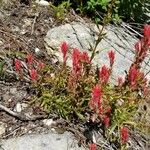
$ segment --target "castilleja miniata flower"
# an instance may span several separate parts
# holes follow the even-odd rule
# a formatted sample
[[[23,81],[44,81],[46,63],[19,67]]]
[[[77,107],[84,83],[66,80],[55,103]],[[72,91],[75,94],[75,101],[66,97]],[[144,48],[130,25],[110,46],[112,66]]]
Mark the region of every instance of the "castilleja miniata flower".
[[[67,59],[67,54],[69,47],[67,43],[65,42],[64,41],[61,45],[61,51],[63,55],[63,62],[66,63]]]
[[[106,128],[108,128],[110,124],[110,117],[106,116],[105,116],[103,120],[103,122]]]
[[[97,144],[93,143],[91,145],[90,143],[89,150],[96,150],[96,145]]]
[[[108,52],[108,54],[110,62],[110,67],[112,67],[114,63],[115,56],[115,52],[111,50],[112,51]]]
[[[29,66],[30,65],[33,63],[33,55],[32,54],[28,54],[26,58],[27,58],[27,62]]]
[[[81,52],[76,48],[74,48],[73,51],[72,58],[73,70],[75,74],[80,74],[82,69],[81,60]]]
[[[150,38],[150,25],[145,25],[144,28],[144,37]]]
[[[14,61],[15,65],[15,69],[18,73],[20,71],[21,67],[21,61],[19,59],[15,59],[15,63]]]
[[[134,64],[130,69],[129,72],[128,79],[130,83],[131,87],[135,87],[137,83],[136,83],[139,76],[139,71]]]
[[[128,141],[129,137],[129,131],[127,127],[122,127],[120,130],[121,141],[123,145],[124,144]]]
[[[102,90],[100,86],[98,85],[97,85],[93,88],[92,93],[92,99],[91,99],[89,104],[91,109],[95,110],[95,111],[99,110],[97,111],[102,111]]]
[[[103,83],[106,84],[108,82],[110,74],[109,69],[104,65],[99,72],[99,79],[103,85]]]
[[[32,81],[36,81],[38,78],[37,70],[33,69],[31,69],[30,74],[31,79]]]
[[[83,52],[81,55],[81,61],[84,62],[88,63],[89,64],[90,63],[90,59],[87,52]]]

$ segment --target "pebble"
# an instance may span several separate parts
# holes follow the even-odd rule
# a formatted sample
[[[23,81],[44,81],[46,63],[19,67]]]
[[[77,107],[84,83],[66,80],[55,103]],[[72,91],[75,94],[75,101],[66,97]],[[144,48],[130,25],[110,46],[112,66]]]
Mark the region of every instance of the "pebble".
[[[45,6],[49,6],[50,5],[49,2],[48,2],[45,0],[36,0],[35,2],[40,5]]]
[[[44,125],[49,126],[50,126],[56,123],[52,120],[54,119],[44,119],[43,121]]]
[[[22,109],[21,103],[17,103],[14,109],[14,111],[15,111],[19,113],[23,110]]]

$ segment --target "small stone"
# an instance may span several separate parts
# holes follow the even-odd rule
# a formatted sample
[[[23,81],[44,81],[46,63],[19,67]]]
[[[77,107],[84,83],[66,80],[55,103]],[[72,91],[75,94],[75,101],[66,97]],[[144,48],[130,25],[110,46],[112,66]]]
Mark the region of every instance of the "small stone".
[[[43,121],[44,125],[49,126],[50,126],[55,123],[53,120],[54,119],[44,119]]]
[[[6,124],[2,122],[0,122],[0,136],[4,134],[6,130]]]
[[[27,19],[24,19],[24,26],[26,26],[27,27],[32,25],[32,24],[31,20]]]
[[[17,103],[14,109],[14,111],[18,112],[19,114],[22,110],[22,107],[20,103]]]
[[[40,5],[47,6],[51,5],[48,3],[50,2],[48,2],[45,0],[36,0],[35,2]]]
[[[3,45],[3,41],[0,40],[0,46]]]
[[[16,94],[17,90],[18,89],[14,87],[10,89],[10,93],[12,94]]]
[[[118,107],[119,106],[123,105],[124,101],[125,100],[119,99],[117,102]]]
[[[38,48],[35,48],[35,53],[38,58],[44,58],[45,57],[45,53]]]
[[[24,103],[21,104],[22,108],[23,109],[28,107],[28,104]]]

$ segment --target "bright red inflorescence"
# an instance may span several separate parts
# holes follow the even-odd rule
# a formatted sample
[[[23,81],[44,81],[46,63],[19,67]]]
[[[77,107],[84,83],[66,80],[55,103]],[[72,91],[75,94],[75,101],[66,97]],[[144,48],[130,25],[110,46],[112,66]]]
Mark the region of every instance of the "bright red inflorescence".
[[[110,124],[110,117],[106,116],[105,116],[103,120],[103,122],[106,128],[108,128]]]
[[[129,129],[126,127],[122,127],[120,130],[121,140],[122,144],[124,144],[128,141],[129,137]]]
[[[150,38],[150,25],[145,25],[144,28],[144,37]]]
[[[73,49],[72,59],[73,69],[74,73],[79,75],[80,74],[82,69],[81,60],[81,52],[76,48]]]
[[[108,81],[110,76],[110,72],[108,68],[104,65],[101,69],[100,71],[99,69],[99,80],[100,80],[102,84],[107,84]]]
[[[110,62],[110,67],[112,67],[114,63],[115,57],[115,53],[112,49],[109,53],[108,51],[108,54]]]
[[[102,112],[102,97],[103,93],[101,87],[98,85],[97,85],[93,88],[92,93],[92,99],[91,99],[89,104],[91,109],[95,110],[96,112],[97,110],[100,111],[101,110]]]
[[[150,25],[145,25],[144,28],[144,44],[145,44],[148,49],[150,45]]]
[[[27,61],[28,65],[32,65],[33,61],[34,57],[33,59],[33,54],[28,54],[26,58],[27,58]]]
[[[132,88],[135,88],[136,87],[138,78],[139,78],[141,77],[141,73],[140,72],[136,67],[134,64],[130,69],[129,72],[128,79]]]
[[[69,49],[69,47],[67,43],[65,42],[64,41],[61,45],[61,51],[63,55],[63,62],[66,63],[67,59],[67,53]]]
[[[33,69],[31,69],[30,74],[31,80],[33,81],[37,81],[38,77],[38,75],[37,70]]]
[[[89,150],[96,150],[96,145],[97,144],[93,143],[91,145],[90,143]]]
[[[83,52],[81,55],[81,59],[84,63],[85,62],[89,64],[90,62],[90,57],[89,57],[87,52]]]
[[[21,61],[19,59],[15,59],[15,63],[14,61],[15,65],[15,69],[18,73],[20,71],[21,67]]]

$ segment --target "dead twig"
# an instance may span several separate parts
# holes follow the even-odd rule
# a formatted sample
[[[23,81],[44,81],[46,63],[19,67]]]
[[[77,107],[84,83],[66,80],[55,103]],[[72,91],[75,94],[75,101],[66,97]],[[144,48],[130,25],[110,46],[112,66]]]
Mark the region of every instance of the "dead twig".
[[[17,113],[4,106],[1,104],[0,103],[0,108],[3,112],[4,111],[10,115],[16,118],[17,118],[22,121],[35,121],[39,119],[44,119],[48,117],[45,115],[40,115],[32,116],[28,116],[23,114]]]

